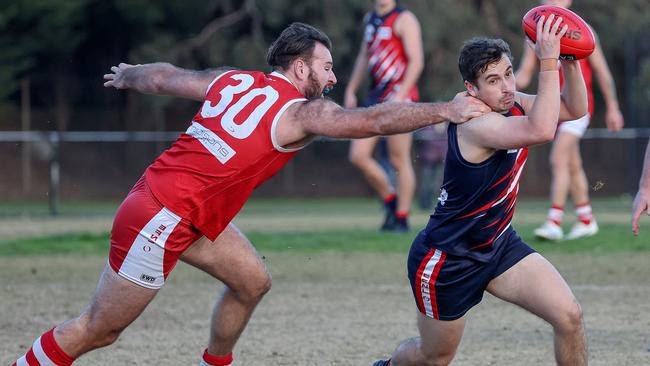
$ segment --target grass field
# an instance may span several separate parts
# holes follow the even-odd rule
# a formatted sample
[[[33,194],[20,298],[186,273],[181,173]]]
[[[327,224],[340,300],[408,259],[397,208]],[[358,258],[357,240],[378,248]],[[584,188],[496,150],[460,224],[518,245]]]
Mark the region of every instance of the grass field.
[[[413,299],[405,275],[406,254],[416,230],[409,234],[380,234],[376,230],[382,216],[376,201],[360,199],[328,200],[254,200],[234,220],[256,246],[274,277],[274,287],[258,308],[234,354],[239,365],[370,365],[373,360],[388,355],[400,340],[415,335]],[[11,364],[42,331],[77,314],[86,305],[108,252],[108,233],[116,203],[62,204],[63,216],[53,219],[44,214],[47,208],[36,203],[28,209],[36,215],[14,214],[22,205],[0,207],[0,285],[3,293],[0,299],[0,364]],[[590,339],[590,365],[650,365],[650,243],[650,220],[644,217],[640,237],[633,237],[629,225],[629,198],[596,200],[593,206],[602,231],[595,238],[555,243],[535,241],[530,232],[545,218],[546,201],[524,201],[519,207],[514,226],[526,241],[550,259],[567,280],[583,306]],[[76,365],[142,364],[173,365],[195,364],[205,343],[210,306],[223,287],[207,275],[181,263],[155,301],[114,345],[83,357]],[[482,303],[470,311],[466,332],[454,365],[553,365],[551,330],[544,322],[518,308],[487,295]],[[413,229],[421,228],[427,220],[427,212],[413,213]],[[566,230],[572,223],[568,214]]]

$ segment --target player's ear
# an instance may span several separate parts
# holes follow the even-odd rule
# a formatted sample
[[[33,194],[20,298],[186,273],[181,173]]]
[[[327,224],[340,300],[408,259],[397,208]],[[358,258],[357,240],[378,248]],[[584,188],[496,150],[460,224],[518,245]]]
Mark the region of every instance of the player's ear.
[[[470,82],[466,80],[465,79],[464,83],[467,90],[469,94],[473,97],[477,97],[477,88]]]
[[[293,63],[294,72],[299,80],[306,80],[308,76],[309,72],[306,62],[302,59],[301,58],[297,58]]]

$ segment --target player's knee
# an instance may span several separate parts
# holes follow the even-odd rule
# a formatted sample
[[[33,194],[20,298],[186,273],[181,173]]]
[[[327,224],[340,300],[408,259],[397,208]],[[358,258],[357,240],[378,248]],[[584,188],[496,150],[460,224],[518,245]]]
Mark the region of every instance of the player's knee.
[[[247,275],[245,284],[238,289],[234,289],[238,298],[243,301],[248,302],[258,302],[265,294],[269,292],[272,286],[272,279],[270,273],[264,268]]]
[[[364,154],[358,152],[352,151],[351,151],[348,156],[348,160],[354,165],[358,167],[361,167],[365,165],[370,161],[370,157]]]
[[[397,155],[391,155],[389,158],[390,163],[394,168],[397,172],[404,171],[406,171],[410,162],[409,158]]]
[[[551,167],[552,170],[565,169],[569,167],[569,164],[568,160],[566,156],[562,154],[552,153],[549,158],[549,163]]]
[[[555,329],[563,333],[572,333],[577,332],[582,330],[583,324],[583,314],[582,309],[578,302],[574,301],[571,305],[564,308],[561,311],[558,323],[554,325]]]
[[[84,340],[88,349],[94,349],[104,347],[113,344],[119,337],[126,326],[116,326],[115,324],[92,317],[87,314],[84,314],[75,320],[74,328],[78,333],[84,335],[79,338]]]

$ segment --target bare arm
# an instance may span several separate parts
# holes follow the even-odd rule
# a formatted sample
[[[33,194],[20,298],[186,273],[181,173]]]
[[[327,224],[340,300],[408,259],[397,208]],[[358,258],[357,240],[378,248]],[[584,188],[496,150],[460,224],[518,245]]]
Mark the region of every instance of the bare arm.
[[[368,63],[367,54],[367,47],[366,42],[362,40],[361,44],[350,79],[345,90],[344,103],[345,107],[349,108],[353,108],[357,106],[357,100],[356,93],[361,84],[362,83],[367,72]]]
[[[624,122],[623,116],[620,110],[616,90],[616,86],[598,39],[596,39],[596,46],[594,52],[590,55],[588,60],[592,68],[605,102],[606,108],[606,114],[605,121],[608,128],[613,131],[618,131],[623,128]]]
[[[410,91],[417,82],[421,74],[424,67],[424,61],[421,32],[420,24],[414,14],[409,11],[404,11],[399,16],[395,24],[396,33],[402,40],[408,61],[404,78],[399,89],[393,97],[393,100],[398,101],[406,100]]]
[[[639,231],[639,220],[642,213],[644,212],[648,215],[650,215],[650,140],[646,149],[646,151],[642,175],[639,184],[639,189],[634,200],[632,214],[632,228],[634,235],[638,235]]]
[[[519,93],[515,96],[519,99],[526,112],[527,116],[517,117],[506,117],[498,113],[490,113],[469,122],[459,128],[459,137],[465,146],[463,153],[466,159],[470,161],[482,161],[484,157],[491,155],[495,149],[512,149],[547,142],[553,139],[557,125],[560,106],[559,75],[557,67],[557,60],[560,48],[560,40],[566,31],[566,25],[559,31],[560,20],[551,15],[548,19],[539,21],[537,25],[538,40],[534,47],[537,57],[542,60],[539,73],[538,94],[535,98]],[[466,157],[465,151],[470,151]]]
[[[588,112],[588,100],[586,87],[579,63],[578,61],[561,61],[565,80],[565,85],[561,94],[561,100],[559,116],[559,121],[574,120],[586,115]]]
[[[534,49],[525,44],[521,62],[518,69],[515,73],[516,81],[516,86],[517,90],[522,90],[526,88],[530,83],[534,74],[536,67],[537,63],[537,59]]]
[[[449,120],[456,122],[462,122],[481,115],[490,111],[489,107],[482,102],[462,92],[457,94],[452,101],[441,103],[427,103],[393,102],[383,103],[370,108],[360,108],[346,109],[327,99],[319,99],[292,105],[282,116],[278,124],[276,135],[281,146],[287,146],[318,135],[336,138],[360,138],[381,135],[386,135],[409,132],[429,125]]]
[[[233,68],[227,68],[211,69],[200,71],[182,69],[168,63],[156,63],[140,65],[132,65],[121,63],[117,66],[110,67],[112,72],[103,76],[106,81],[104,87],[114,87],[118,89],[132,89],[142,93],[158,95],[165,95],[179,97],[201,101],[205,99],[207,89],[211,82],[219,75]]]

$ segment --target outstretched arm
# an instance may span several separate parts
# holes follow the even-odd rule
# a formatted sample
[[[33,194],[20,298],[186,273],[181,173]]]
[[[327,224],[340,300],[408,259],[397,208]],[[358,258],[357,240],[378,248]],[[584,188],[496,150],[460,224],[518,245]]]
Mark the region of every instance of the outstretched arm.
[[[649,142],[646,151],[643,170],[639,185],[639,190],[634,200],[632,212],[632,228],[634,235],[638,235],[639,231],[639,220],[642,213],[644,212],[648,215],[650,215],[650,140]]]
[[[103,75],[105,80],[104,87],[114,87],[118,89],[132,89],[142,93],[158,95],[166,95],[196,100],[200,101],[204,100],[209,85],[216,77],[224,72],[231,70],[233,68],[225,68],[211,69],[200,71],[182,69],[168,63],[156,63],[140,65],[133,65],[122,63],[116,66],[111,67],[112,73]]]
[[[490,108],[482,102],[462,92],[456,95],[452,101],[441,103],[425,103],[393,102],[383,103],[370,108],[363,108],[345,109],[333,102],[326,99],[318,99],[303,103],[297,103],[289,108],[281,118],[277,132],[278,142],[284,146],[318,135],[336,138],[360,138],[381,135],[386,135],[409,132],[433,124],[449,120],[456,122],[462,122],[489,112]]]

